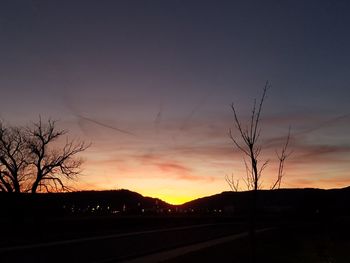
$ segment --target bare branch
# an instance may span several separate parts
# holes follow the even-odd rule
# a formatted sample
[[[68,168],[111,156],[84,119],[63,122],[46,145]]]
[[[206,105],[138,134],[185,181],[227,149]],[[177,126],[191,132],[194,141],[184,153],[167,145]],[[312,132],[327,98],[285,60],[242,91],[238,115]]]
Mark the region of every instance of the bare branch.
[[[277,178],[275,182],[272,186],[271,189],[279,189],[281,185],[282,179],[284,176],[284,167],[286,159],[290,156],[292,152],[287,152],[287,150],[289,143],[290,139],[291,129],[289,126],[288,134],[286,138],[286,141],[282,149],[280,154],[276,152],[279,162],[279,166],[278,171]]]
[[[231,191],[238,192],[239,190],[239,179],[235,180],[233,174],[232,174],[230,178],[228,175],[225,175],[225,179],[231,189]]]
[[[232,130],[230,128],[229,132],[229,136],[237,148],[239,148],[239,150],[240,150],[244,153],[249,156],[250,155],[248,151],[241,146],[233,136],[232,134]]]
[[[259,108],[257,114],[255,118],[254,133],[252,137],[253,139],[254,137],[254,143],[256,142],[257,136],[256,138],[257,130],[259,125],[260,117],[262,109],[263,104],[266,96],[267,91],[270,87],[269,82],[267,81],[263,90],[263,94],[260,101]]]

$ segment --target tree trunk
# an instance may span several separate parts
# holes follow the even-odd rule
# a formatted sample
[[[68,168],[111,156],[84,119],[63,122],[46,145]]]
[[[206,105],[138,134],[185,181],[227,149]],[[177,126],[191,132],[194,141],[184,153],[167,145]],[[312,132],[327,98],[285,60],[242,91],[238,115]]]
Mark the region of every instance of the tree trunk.
[[[36,193],[40,180],[36,180],[33,184],[31,189],[31,193],[34,194]]]
[[[14,192],[16,193],[20,193],[21,191],[20,192],[20,187],[19,183],[16,183],[14,186]]]
[[[13,184],[14,184],[14,192],[16,193],[20,193],[21,192],[20,189],[20,185],[17,179],[16,177],[16,179]]]
[[[257,189],[254,189],[251,193],[251,202],[250,221],[249,231],[250,251],[250,261],[251,263],[255,263],[256,261],[256,252],[257,248],[256,239],[256,227],[257,207]]]
[[[256,252],[257,248],[256,235],[256,231],[257,211],[257,199],[259,178],[258,177],[257,161],[254,157],[252,147],[251,149],[251,154],[252,158],[251,159],[253,172],[254,174],[254,188],[252,192],[251,208],[250,223],[250,240],[251,252],[250,250],[251,256],[251,263],[255,263],[256,261]]]

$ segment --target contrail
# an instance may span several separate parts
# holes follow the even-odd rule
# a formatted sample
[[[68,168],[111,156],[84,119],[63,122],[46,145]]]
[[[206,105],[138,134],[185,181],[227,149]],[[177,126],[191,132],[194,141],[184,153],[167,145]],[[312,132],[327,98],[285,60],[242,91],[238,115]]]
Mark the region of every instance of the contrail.
[[[212,92],[208,93],[199,100],[197,104],[193,107],[189,114],[187,115],[182,123],[182,124],[179,129],[181,131],[182,131],[186,128],[197,111],[205,104],[211,93]]]
[[[81,119],[105,128],[107,128],[121,133],[133,136],[137,136],[134,133],[121,129],[98,121],[94,119],[86,117],[80,114],[79,112],[71,102],[69,97],[63,95],[62,97],[63,101],[71,112],[72,112],[73,115]]]
[[[156,127],[157,129],[162,119],[162,113],[163,109],[162,104],[161,102],[159,105],[159,110],[155,118],[154,123]]]
[[[315,127],[307,129],[303,131],[301,131],[295,134],[296,135],[300,135],[310,133],[314,131],[316,131],[325,127],[329,127],[330,125],[335,123],[343,119],[349,118],[350,116],[350,114],[345,114],[337,117],[333,118],[321,123]]]
[[[103,123],[100,122],[90,118],[83,116],[79,114],[74,114],[78,117],[82,119],[90,122],[100,126],[114,130],[119,132],[133,136],[137,136],[135,134],[125,130],[120,129],[110,125]]]

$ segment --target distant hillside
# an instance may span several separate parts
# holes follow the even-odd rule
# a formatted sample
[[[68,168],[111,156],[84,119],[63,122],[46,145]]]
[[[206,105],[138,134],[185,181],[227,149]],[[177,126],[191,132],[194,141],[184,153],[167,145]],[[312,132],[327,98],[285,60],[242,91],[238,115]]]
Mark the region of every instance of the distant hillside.
[[[158,209],[166,209],[172,206],[171,205],[157,198],[145,197],[138,193],[123,189],[122,190],[104,191],[88,191],[76,192],[68,193],[56,194],[56,196],[62,198],[67,204],[74,205],[82,207],[86,207],[88,206],[97,208],[98,205],[100,210],[106,209],[109,207],[110,210],[119,211],[138,210],[145,209],[143,210]]]
[[[350,187],[347,188],[326,190],[320,189],[289,189],[267,190],[260,190],[258,194],[258,209],[267,212],[296,211],[303,212],[316,212],[339,213],[350,214]],[[226,212],[243,213],[248,211],[249,207],[251,192],[223,192],[223,193],[194,200],[186,203],[181,206],[182,209],[187,210],[193,210],[199,212],[211,212],[215,211]]]
[[[33,216],[37,217],[50,216],[75,215],[106,215],[110,214],[121,215],[164,214],[172,213],[191,214],[235,214],[233,215],[247,214],[250,208],[251,192],[225,192],[211,196],[197,199],[178,206],[171,205],[159,199],[155,198],[145,197],[135,192],[127,190],[115,190],[111,191],[86,191],[66,193],[32,194],[10,194],[0,192],[0,219],[4,217],[11,217],[13,214],[17,218],[22,216],[27,217]],[[260,190],[258,194],[258,210],[263,213],[295,213],[300,215],[305,214],[335,214],[350,215],[350,187],[347,188],[327,190],[317,189],[290,189],[268,190]]]
[[[85,191],[65,193],[27,194],[10,194],[0,192],[0,196],[1,208],[0,213],[4,215],[9,214],[40,214],[49,215],[72,214],[121,214],[158,213],[171,208],[171,205],[157,198],[145,197],[135,192],[127,190],[115,190],[111,191]]]

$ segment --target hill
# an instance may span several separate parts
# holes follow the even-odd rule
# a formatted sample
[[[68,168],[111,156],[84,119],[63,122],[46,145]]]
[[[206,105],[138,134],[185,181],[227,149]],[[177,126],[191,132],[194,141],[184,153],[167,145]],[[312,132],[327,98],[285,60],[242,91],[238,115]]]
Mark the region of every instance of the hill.
[[[122,215],[163,214],[175,213],[180,214],[229,214],[240,215],[247,214],[250,209],[251,192],[225,192],[210,196],[197,199],[178,206],[171,205],[157,198],[145,197],[138,193],[122,189],[124,190],[102,191],[87,191],[64,193],[30,194],[10,194],[0,192],[0,201],[1,205],[0,218],[8,217],[12,215],[25,217],[36,216],[86,215],[105,215],[109,214]],[[290,213],[302,215],[305,214],[333,214],[350,215],[350,187],[347,188],[326,190],[320,189],[289,189],[267,190],[259,190],[258,195],[258,210],[262,213],[274,214],[277,213]]]
[[[0,193],[1,210],[0,213],[4,216],[12,214],[33,215],[50,215],[79,214],[122,214],[157,213],[171,208],[171,205],[157,198],[145,197],[138,193],[122,189],[123,190],[99,191],[86,191],[63,193],[54,193],[28,194]]]
[[[258,195],[258,209],[262,212],[268,212],[272,213],[285,212],[312,213],[331,213],[350,214],[350,187],[341,189],[330,189],[330,190],[306,188],[307,189],[289,189],[267,190],[259,190]],[[216,212],[244,213],[248,212],[251,194],[251,192],[223,192],[223,193],[194,200],[186,203],[181,206],[182,209],[201,213]]]

